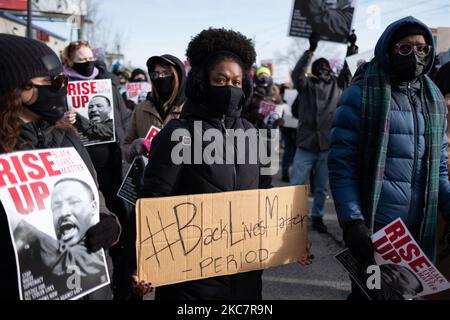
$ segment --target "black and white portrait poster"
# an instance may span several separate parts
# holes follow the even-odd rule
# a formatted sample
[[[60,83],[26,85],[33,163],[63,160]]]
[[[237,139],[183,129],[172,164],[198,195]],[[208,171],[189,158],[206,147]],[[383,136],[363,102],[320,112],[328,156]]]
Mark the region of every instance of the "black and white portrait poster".
[[[69,110],[77,112],[77,116],[75,126],[80,134],[80,138],[85,146],[93,145],[97,144],[115,142],[114,111],[114,104],[111,79],[99,79],[101,80],[77,81],[73,81],[69,82],[67,87],[68,91],[68,98],[67,96]]]
[[[293,8],[289,32],[289,36],[309,38],[312,32],[319,34],[320,40],[332,41],[333,42],[347,43],[347,39],[351,31],[353,15],[355,7],[355,0],[294,0]]]
[[[110,281],[103,249],[93,253],[87,249],[84,242],[86,231],[99,221],[99,197],[96,185],[89,171],[75,148],[62,148],[18,152],[0,155],[0,200],[6,212],[13,246],[15,250],[18,284],[21,300],[59,300],[76,299],[107,285]]]
[[[375,260],[381,271],[381,276],[388,285],[406,299],[410,299],[422,296],[433,294],[450,288],[450,284],[447,280],[438,270],[427,257],[412,236],[403,221],[399,218],[377,232],[372,236],[372,240],[375,251]]]

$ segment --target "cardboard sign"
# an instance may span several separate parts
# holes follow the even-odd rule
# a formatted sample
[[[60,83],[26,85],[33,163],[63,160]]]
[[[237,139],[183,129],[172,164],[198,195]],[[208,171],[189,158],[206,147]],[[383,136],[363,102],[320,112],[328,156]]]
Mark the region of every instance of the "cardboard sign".
[[[150,83],[146,82],[128,82],[125,87],[127,99],[132,101],[136,104],[138,104],[146,99],[148,92],[152,91],[151,90],[151,86]]]
[[[116,195],[133,205],[135,205],[137,200],[139,190],[142,186],[145,168],[148,162],[148,153],[147,155],[135,157],[129,168],[119,189]],[[155,136],[159,133],[160,129],[152,125],[144,138],[150,142],[150,149],[151,147],[151,142]]]
[[[146,199],[139,199],[136,206],[137,222],[137,239],[136,246],[139,278],[158,286],[198,279],[250,271],[289,263],[306,258],[307,249],[308,186],[293,186],[279,188],[169,197]]]
[[[26,300],[62,300],[79,298],[110,283],[103,250],[93,253],[89,252],[83,242],[86,231],[99,221],[99,199],[97,187],[88,169],[75,148],[61,148],[18,152],[0,155],[0,199],[7,215],[10,233],[16,257],[17,273],[20,298]]]
[[[334,42],[347,43],[347,39],[351,31],[352,20],[355,6],[353,0],[294,0],[291,21],[290,25],[289,36],[298,37],[309,38],[312,32],[318,33],[321,40],[332,41]]]
[[[79,116],[75,124],[80,134],[80,138],[85,146],[93,145],[97,144],[115,142],[114,109],[114,104],[111,79],[102,79],[100,80],[78,81],[70,81],[67,86],[68,94],[67,98],[69,110],[77,112]]]

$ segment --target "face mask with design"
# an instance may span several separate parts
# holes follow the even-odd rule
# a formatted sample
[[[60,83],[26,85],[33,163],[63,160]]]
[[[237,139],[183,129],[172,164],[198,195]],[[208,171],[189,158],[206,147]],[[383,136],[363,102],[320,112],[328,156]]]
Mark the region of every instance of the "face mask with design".
[[[74,63],[73,67],[72,68],[81,75],[84,76],[88,77],[92,75],[94,71],[95,65],[94,66],[94,61],[85,61],[87,62],[79,63]]]
[[[25,107],[34,113],[38,115],[44,120],[50,123],[54,124],[63,117],[64,114],[67,110],[67,102],[66,98],[67,94],[67,87],[65,86],[59,89],[55,89],[50,86],[36,86],[38,93],[38,98],[33,104],[29,105],[25,105]]]
[[[207,95],[207,99],[206,103],[210,113],[216,116],[232,115],[234,113],[239,110],[240,106],[243,101],[245,96],[243,90],[239,88],[232,86],[210,86]]]

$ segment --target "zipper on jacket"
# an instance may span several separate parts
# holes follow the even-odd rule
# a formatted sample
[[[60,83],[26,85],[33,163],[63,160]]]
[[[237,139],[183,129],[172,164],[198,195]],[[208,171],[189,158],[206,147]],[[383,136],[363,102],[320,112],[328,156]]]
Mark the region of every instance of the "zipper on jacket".
[[[414,155],[412,171],[411,184],[411,205],[415,207],[415,201],[416,196],[414,190],[415,185],[416,181],[417,168],[416,168],[418,161],[418,141],[419,137],[418,130],[418,122],[415,105],[411,95],[411,83],[408,83],[407,90],[408,99],[411,105],[411,111],[413,116],[414,128],[413,135],[414,133]],[[411,206],[409,212],[411,213]]]

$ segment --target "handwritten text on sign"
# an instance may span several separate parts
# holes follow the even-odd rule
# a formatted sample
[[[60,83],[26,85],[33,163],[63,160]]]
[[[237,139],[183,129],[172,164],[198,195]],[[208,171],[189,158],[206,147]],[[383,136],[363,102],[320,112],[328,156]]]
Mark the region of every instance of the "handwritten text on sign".
[[[139,277],[148,281],[157,286],[197,279],[262,269],[299,260],[306,257],[307,227],[307,186],[296,186],[261,190],[256,190],[148,199],[140,199],[137,203],[137,252]]]

